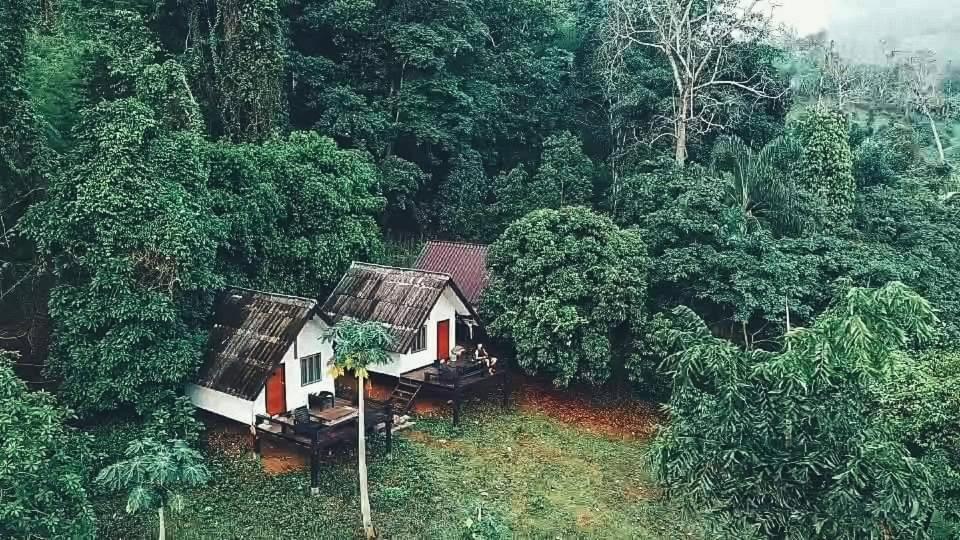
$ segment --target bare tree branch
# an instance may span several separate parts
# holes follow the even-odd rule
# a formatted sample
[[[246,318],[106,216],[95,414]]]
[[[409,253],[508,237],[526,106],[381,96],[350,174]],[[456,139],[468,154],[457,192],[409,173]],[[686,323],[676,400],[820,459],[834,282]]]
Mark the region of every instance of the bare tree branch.
[[[688,134],[727,129],[711,106],[729,105],[729,101],[704,99],[710,88],[726,87],[747,93],[758,99],[779,99],[785,92],[770,92],[772,81],[761,72],[742,80],[730,79],[735,59],[728,51],[730,47],[752,43],[768,35],[772,22],[772,10],[764,14],[759,11],[760,0],[709,0],[704,3],[697,0],[607,0],[607,17],[604,40],[600,55],[611,84],[618,80],[617,72],[625,69],[627,51],[636,46],[646,47],[658,51],[670,69],[675,87],[674,108],[670,123],[675,144],[675,157],[678,164],[683,165],[687,157]]]

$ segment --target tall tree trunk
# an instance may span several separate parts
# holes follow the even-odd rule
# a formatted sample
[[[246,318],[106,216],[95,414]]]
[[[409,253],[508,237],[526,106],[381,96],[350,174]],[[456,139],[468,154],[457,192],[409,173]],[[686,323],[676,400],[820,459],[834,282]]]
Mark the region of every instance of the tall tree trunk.
[[[928,110],[924,110],[925,115],[926,115],[929,122],[932,130],[939,155],[940,165],[944,165],[946,161],[945,158],[944,147],[943,149],[942,141],[939,135],[938,129],[935,121],[932,116]]]
[[[358,377],[358,469],[360,485],[361,510],[363,527],[367,540],[376,538],[373,526],[369,499],[366,460],[365,430],[364,409],[364,397],[365,391],[363,378]]]
[[[159,518],[159,532],[158,536],[159,540],[165,540],[165,526],[164,507],[161,505],[158,510]]]
[[[676,121],[675,130],[676,139],[675,156],[676,163],[679,167],[683,167],[687,158],[687,118],[689,103],[689,98],[688,93],[686,90],[681,93],[681,108]]]

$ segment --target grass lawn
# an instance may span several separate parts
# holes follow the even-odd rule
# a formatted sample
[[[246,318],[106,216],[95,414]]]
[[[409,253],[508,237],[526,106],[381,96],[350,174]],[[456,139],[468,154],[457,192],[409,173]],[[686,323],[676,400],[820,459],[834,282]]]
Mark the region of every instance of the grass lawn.
[[[699,530],[658,501],[642,466],[643,442],[616,440],[585,432],[538,413],[478,406],[468,408],[464,427],[455,430],[445,419],[420,419],[414,428],[396,436],[392,455],[385,455],[378,436],[373,438],[369,463],[374,524],[385,539],[526,538],[534,539],[611,538],[668,539],[701,537]],[[356,539],[360,529],[355,459],[346,450],[323,467],[320,497],[310,497],[308,473],[302,470],[269,476],[252,455],[229,457],[210,452],[214,480],[204,488],[188,493],[184,511],[174,515],[166,530],[170,538],[266,539],[287,538]],[[98,500],[101,538],[155,538],[155,515],[127,516],[123,511],[123,500],[115,496]]]

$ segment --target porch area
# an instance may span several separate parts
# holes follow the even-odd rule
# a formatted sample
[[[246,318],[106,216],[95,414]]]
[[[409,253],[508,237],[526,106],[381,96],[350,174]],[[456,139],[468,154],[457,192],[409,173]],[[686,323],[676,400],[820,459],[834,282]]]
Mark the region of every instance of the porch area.
[[[309,452],[311,473],[311,493],[317,493],[319,488],[318,476],[322,452],[340,445],[355,445],[357,440],[359,415],[357,403],[344,399],[332,397],[328,400],[312,401],[309,407],[302,407],[276,416],[257,415],[254,427],[254,451],[259,456],[261,452],[261,439],[266,438],[272,441],[293,445]],[[384,433],[387,451],[391,451],[394,416],[393,403],[365,399],[364,429],[368,434]]]
[[[489,390],[500,384],[502,405],[506,407],[509,403],[511,384],[510,372],[506,365],[499,362],[491,367],[481,361],[474,361],[472,351],[470,355],[462,355],[460,359],[442,363],[438,361],[433,364],[401,374],[398,378],[397,385],[390,397],[390,401],[401,414],[409,410],[415,398],[423,392],[447,398],[452,407],[453,425],[459,425],[462,417],[461,406],[464,400],[476,394]]]

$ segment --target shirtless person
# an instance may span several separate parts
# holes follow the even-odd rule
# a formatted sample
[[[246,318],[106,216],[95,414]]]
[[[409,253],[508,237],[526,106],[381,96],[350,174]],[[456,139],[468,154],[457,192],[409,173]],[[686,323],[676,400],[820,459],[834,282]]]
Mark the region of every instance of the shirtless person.
[[[489,374],[492,375],[494,374],[494,367],[497,362],[497,358],[490,356],[482,344],[478,344],[475,353],[475,357],[478,362],[483,362],[488,369]]]

